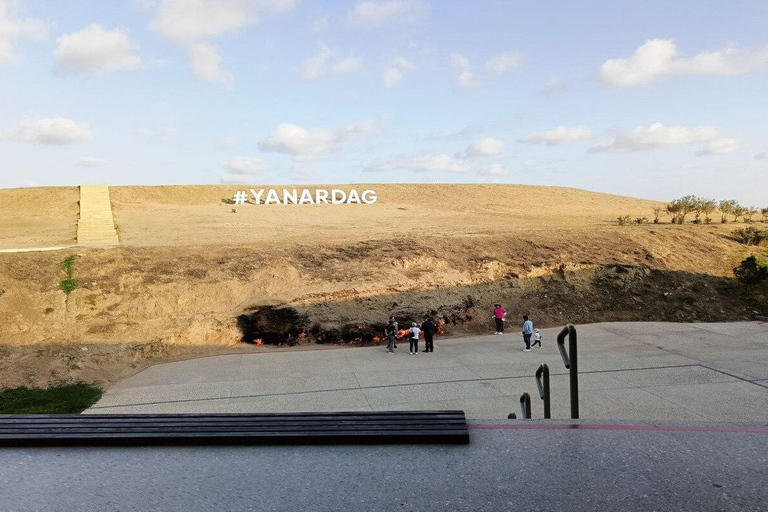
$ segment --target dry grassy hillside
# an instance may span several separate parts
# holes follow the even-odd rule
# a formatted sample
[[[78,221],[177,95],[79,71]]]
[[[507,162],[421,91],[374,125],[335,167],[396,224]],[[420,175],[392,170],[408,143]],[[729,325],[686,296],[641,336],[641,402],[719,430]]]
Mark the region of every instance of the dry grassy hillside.
[[[540,326],[607,320],[719,320],[744,318],[748,312],[740,285],[732,277],[731,269],[745,255],[746,249],[728,236],[734,225],[615,225],[617,215],[650,216],[654,202],[562,188],[491,185],[374,185],[379,197],[377,205],[296,206],[238,205],[225,204],[237,187],[120,187],[110,189],[122,246],[114,249],[79,248],[45,253],[0,254],[0,346],[27,346],[23,367],[33,369],[34,354],[63,354],[56,367],[46,367],[49,377],[70,379],[90,375],[105,381],[115,377],[125,359],[136,364],[148,355],[166,354],[183,346],[231,346],[258,338],[291,342],[370,340],[390,312],[407,322],[430,312],[446,321],[449,335],[488,330],[491,303],[503,302],[513,318],[528,312]],[[36,231],[25,236],[15,222],[6,224],[6,200],[32,192],[0,191],[2,233],[22,245],[45,239]],[[67,297],[57,286],[62,277],[61,260],[76,255],[74,274],[79,286]],[[12,382],[27,382],[34,373],[6,358],[0,370]],[[62,189],[63,203],[72,202],[72,189]],[[104,368],[119,368],[107,376]]]

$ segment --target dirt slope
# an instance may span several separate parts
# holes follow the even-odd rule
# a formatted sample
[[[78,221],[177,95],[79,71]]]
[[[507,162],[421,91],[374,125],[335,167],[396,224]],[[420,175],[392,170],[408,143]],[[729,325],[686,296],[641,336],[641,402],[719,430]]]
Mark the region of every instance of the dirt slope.
[[[731,269],[747,250],[728,236],[734,225],[615,225],[617,215],[651,216],[655,202],[561,188],[490,185],[372,185],[379,197],[376,205],[294,206],[226,204],[236,187],[118,187],[110,189],[123,247],[112,249],[80,249],[43,253],[0,254],[0,346],[38,346],[41,353],[60,353],[51,348],[85,344],[92,347],[120,346],[118,359],[135,363],[136,351],[167,353],[170,346],[229,347],[269,333],[292,344],[298,341],[370,340],[390,312],[407,322],[431,313],[446,321],[449,335],[489,329],[489,309],[495,300],[505,304],[512,320],[527,312],[541,326],[608,320],[723,320],[745,318],[748,312],[741,287],[732,278]],[[20,245],[60,239],[34,230],[25,236],[18,223],[6,223],[6,209],[2,210],[3,233]],[[74,273],[79,285],[68,297],[57,288],[64,276],[59,263],[69,255],[77,256]],[[24,209],[20,198],[32,192],[0,191],[3,206],[9,197]],[[67,371],[50,371],[61,379],[89,373],[71,366]],[[62,205],[73,199],[70,189],[61,189]],[[264,317],[265,306],[288,315]],[[291,318],[294,325],[280,325],[280,318]]]

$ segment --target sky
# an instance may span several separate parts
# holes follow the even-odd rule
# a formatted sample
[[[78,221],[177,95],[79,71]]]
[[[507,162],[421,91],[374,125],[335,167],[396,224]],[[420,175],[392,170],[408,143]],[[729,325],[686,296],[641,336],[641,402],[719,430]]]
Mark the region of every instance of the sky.
[[[72,0],[0,0],[0,187],[106,184],[247,184],[251,185],[402,182],[409,183],[504,183],[567,186],[665,201],[688,193],[720,199],[734,198],[747,205],[768,206],[768,4],[763,0],[721,2],[697,0],[594,1],[436,0]]]

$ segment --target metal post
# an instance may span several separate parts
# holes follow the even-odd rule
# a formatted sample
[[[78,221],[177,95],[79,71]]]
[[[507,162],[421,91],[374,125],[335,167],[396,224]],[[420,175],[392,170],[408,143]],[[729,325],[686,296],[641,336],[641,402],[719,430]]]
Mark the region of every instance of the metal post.
[[[531,401],[530,396],[527,392],[522,394],[520,398],[522,419],[531,419]]]
[[[569,369],[570,380],[571,419],[579,419],[578,373],[577,333],[574,326],[569,324],[558,334],[557,339],[558,348],[566,368]],[[564,345],[564,341],[567,334],[569,338],[569,345],[567,353]]]
[[[535,376],[540,397],[544,400],[544,419],[550,419],[551,417],[550,382],[548,365],[542,364],[537,370]]]

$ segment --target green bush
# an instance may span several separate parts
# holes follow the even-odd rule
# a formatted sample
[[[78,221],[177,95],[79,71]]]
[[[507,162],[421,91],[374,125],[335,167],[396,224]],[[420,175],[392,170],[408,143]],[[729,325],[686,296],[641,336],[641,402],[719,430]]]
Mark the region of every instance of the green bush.
[[[756,246],[761,244],[768,239],[768,231],[759,229],[751,226],[749,227],[736,229],[732,233],[739,242],[746,245],[752,245]]]
[[[631,222],[631,218],[628,214],[623,216],[619,216],[617,219],[619,225],[622,226],[629,224]]]
[[[59,286],[62,291],[67,295],[68,295],[77,288],[78,281],[73,278],[68,278],[60,281]]]
[[[762,282],[768,280],[768,261],[764,260],[759,260],[754,256],[750,256],[742,261],[733,271],[737,279],[744,284],[757,284]]]

